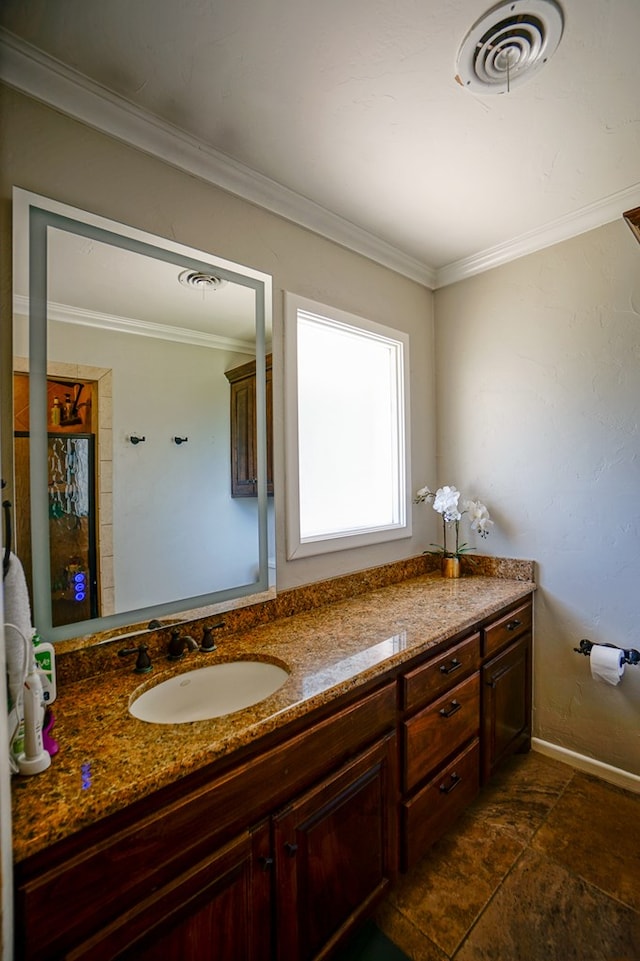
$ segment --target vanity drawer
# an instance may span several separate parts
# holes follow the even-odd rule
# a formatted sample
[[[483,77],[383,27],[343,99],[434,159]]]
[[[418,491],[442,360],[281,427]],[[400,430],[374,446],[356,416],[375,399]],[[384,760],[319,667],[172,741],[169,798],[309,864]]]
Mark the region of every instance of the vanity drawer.
[[[483,630],[483,656],[485,657],[494,653],[527,631],[531,631],[532,623],[532,601],[528,601],[497,620]]]
[[[410,869],[425,853],[430,846],[449,828],[462,812],[478,795],[480,783],[480,741],[476,738],[411,799],[401,804],[401,866],[403,871]]]
[[[480,714],[479,691],[479,673],[475,672],[471,677],[457,685],[426,708],[401,725],[404,755],[403,774],[403,790],[409,791],[440,765],[459,747],[479,732]]]
[[[442,694],[466,676],[479,668],[480,658],[480,634],[476,633],[423,665],[405,674],[401,679],[401,689],[402,707],[406,710],[413,710],[427,703]]]

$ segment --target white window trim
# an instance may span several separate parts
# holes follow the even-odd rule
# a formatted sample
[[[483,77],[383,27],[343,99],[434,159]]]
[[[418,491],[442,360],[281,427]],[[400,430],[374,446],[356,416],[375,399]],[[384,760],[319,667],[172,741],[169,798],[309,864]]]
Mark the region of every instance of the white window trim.
[[[285,355],[284,376],[285,414],[285,459],[286,473],[285,496],[286,538],[287,560],[295,559],[408,538],[412,535],[410,441],[409,334],[324,304],[319,303],[289,292],[284,293],[284,345]],[[298,309],[400,342],[403,348],[402,377],[403,401],[399,415],[400,436],[405,435],[401,456],[401,487],[404,491],[403,516],[397,524],[349,534],[328,535],[302,541],[300,534],[299,456],[298,439],[297,316]]]

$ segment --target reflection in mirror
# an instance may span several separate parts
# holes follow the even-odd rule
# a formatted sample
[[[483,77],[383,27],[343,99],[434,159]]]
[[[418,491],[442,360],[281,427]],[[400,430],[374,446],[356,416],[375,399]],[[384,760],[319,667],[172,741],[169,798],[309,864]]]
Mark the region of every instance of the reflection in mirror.
[[[39,632],[48,639],[66,638],[183,614],[266,590],[270,502],[267,498],[265,356],[270,336],[270,280],[266,275],[16,190],[14,194],[15,221],[14,340],[15,456],[17,549],[31,578],[34,618]],[[230,391],[235,369],[255,365],[250,416],[257,415],[255,484],[242,497],[231,487],[231,467],[238,439],[232,436]]]

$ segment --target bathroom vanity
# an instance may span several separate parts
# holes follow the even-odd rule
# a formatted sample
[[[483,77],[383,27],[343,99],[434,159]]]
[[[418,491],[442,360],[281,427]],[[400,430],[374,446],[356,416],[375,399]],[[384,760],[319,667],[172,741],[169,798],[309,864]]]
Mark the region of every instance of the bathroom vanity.
[[[398,873],[418,861],[470,802],[506,757],[530,746],[533,581],[476,575],[451,582],[431,573],[223,637],[214,654],[189,654],[176,670],[188,670],[218,660],[256,657],[286,666],[290,676],[281,689],[261,703],[226,717],[180,725],[145,724],[128,714],[129,698],[176,669],[155,657],[153,679],[142,681],[128,669],[67,685],[57,704],[59,753],[47,775],[15,784],[16,883],[18,955],[26,959],[195,959],[306,961],[327,957],[380,900]]]

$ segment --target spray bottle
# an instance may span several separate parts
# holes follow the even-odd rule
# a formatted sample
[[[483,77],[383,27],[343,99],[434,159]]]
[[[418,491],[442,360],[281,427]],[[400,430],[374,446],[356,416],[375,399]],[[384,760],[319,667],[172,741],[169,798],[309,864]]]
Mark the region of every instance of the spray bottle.
[[[43,698],[46,705],[50,706],[56,699],[57,692],[55,658],[55,648],[51,643],[43,642],[38,633],[36,632],[33,637],[32,642],[34,646],[34,654],[36,662],[36,666],[40,674],[43,693]]]

